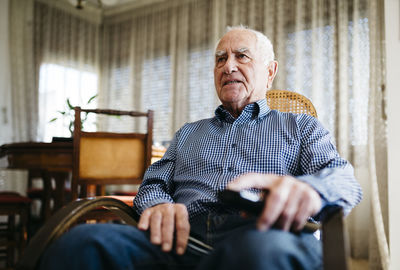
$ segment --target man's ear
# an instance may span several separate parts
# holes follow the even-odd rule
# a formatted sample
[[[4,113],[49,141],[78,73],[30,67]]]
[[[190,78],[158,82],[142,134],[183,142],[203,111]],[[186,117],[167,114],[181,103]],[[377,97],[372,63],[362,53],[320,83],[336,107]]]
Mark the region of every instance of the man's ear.
[[[268,66],[268,72],[267,89],[270,89],[272,86],[273,81],[278,71],[278,62],[276,61],[271,61]]]

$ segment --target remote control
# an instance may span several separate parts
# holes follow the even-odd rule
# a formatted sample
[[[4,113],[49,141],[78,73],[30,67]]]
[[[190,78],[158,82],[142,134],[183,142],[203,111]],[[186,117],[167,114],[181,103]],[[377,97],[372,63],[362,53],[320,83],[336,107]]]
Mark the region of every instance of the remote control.
[[[260,215],[264,207],[265,198],[268,194],[268,190],[265,190],[263,195],[258,195],[247,190],[237,191],[229,190],[227,189],[220,192],[218,196],[220,201],[237,209],[256,216]],[[320,229],[320,225],[318,222],[314,221],[310,218],[307,222],[303,229],[303,231],[311,232],[312,233]]]
[[[226,189],[219,193],[219,198],[222,202],[239,210],[241,210],[251,214],[257,216],[261,213],[264,207],[264,200],[258,195],[247,190],[237,191],[230,190]]]

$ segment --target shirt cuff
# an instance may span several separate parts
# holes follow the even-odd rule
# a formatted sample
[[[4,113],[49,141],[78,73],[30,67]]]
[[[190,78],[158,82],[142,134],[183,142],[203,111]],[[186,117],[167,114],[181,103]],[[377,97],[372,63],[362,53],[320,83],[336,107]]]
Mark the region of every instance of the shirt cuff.
[[[317,220],[325,210],[330,209],[334,206],[341,206],[341,195],[333,190],[331,186],[327,185],[327,181],[333,181],[333,179],[328,179],[331,178],[341,177],[338,174],[338,170],[343,170],[343,168],[337,169],[339,168],[326,168],[321,170],[314,174],[308,175],[296,176],[297,179],[308,184],[314,188],[319,194],[321,198],[322,204],[321,208],[319,213],[315,216]]]
[[[145,209],[153,207],[160,204],[167,203],[173,203],[173,202],[166,199],[157,199],[150,201],[146,203],[142,204],[139,206],[136,204],[134,204],[134,208],[136,208],[136,211],[140,216],[142,213]]]

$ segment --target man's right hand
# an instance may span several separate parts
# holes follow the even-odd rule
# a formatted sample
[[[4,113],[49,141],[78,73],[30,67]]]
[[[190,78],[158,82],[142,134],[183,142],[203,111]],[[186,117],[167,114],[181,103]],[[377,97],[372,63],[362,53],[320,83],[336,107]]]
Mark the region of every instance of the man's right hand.
[[[190,229],[190,224],[189,224],[187,208],[184,204],[163,203],[144,210],[139,220],[138,227],[141,230],[146,230],[150,229],[150,240],[152,244],[161,245],[162,251],[167,252],[171,251],[173,245],[174,233],[176,238],[176,253],[180,255],[184,254],[188,241]]]

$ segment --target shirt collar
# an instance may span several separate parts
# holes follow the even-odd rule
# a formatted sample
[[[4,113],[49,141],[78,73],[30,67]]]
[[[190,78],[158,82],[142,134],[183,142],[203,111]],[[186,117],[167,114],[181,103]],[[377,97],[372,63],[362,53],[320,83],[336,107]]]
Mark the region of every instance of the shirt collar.
[[[232,123],[236,121],[242,122],[249,121],[252,119],[260,119],[267,115],[271,110],[267,104],[266,99],[261,99],[254,103],[248,104],[243,110],[240,116],[235,119],[221,104],[215,111],[215,115],[219,120],[224,121],[230,123]]]

